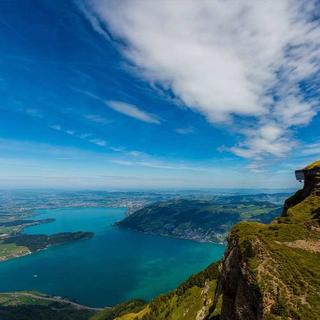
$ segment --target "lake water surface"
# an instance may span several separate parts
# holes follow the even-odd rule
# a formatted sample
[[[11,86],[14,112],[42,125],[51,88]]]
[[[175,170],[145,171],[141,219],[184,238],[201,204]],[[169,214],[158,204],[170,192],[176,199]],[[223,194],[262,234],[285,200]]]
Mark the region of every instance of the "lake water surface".
[[[115,208],[65,208],[61,209],[39,210],[37,218],[55,218],[55,222],[26,228],[24,233],[35,234],[51,234],[59,232],[78,231],[91,231],[96,234],[92,239],[51,247],[46,250],[24,257],[0,263],[0,291],[27,290],[35,290],[50,294],[64,296],[75,299],[81,303],[96,307],[109,306],[133,298],[151,299],[158,294],[167,292],[175,287],[193,273],[198,272],[209,264],[221,258],[225,249],[224,245],[199,243],[191,241],[145,234],[116,228],[113,224],[124,216],[125,209]]]

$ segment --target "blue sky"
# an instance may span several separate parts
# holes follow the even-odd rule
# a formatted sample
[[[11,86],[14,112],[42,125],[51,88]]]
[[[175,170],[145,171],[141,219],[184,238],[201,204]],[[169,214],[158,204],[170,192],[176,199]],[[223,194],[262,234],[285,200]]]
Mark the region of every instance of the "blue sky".
[[[296,186],[293,175],[294,169],[320,157],[319,77],[320,53],[319,4],[315,1],[267,1],[254,4],[246,0],[223,4],[219,1],[137,1],[59,0],[53,1],[9,0],[0,2],[0,187],[135,188],[195,188],[202,187],[279,188]]]

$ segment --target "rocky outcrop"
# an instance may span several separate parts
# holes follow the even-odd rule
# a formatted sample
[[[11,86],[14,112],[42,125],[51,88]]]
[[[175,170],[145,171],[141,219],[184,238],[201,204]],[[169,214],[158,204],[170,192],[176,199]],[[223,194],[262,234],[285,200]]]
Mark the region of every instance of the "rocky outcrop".
[[[303,172],[304,178],[304,185],[302,189],[297,191],[296,193],[285,201],[282,216],[286,216],[289,209],[300,203],[305,199],[312,194],[319,196],[320,196],[320,167],[315,166],[314,168],[311,164],[312,168],[313,169],[308,169],[309,166],[299,171]]]
[[[233,320],[244,319],[251,320],[262,319],[261,306],[262,303],[260,291],[252,285],[250,283],[248,268],[236,238],[231,235],[228,240],[228,249],[221,264],[222,270],[215,294],[215,306],[219,298],[223,294],[223,300],[220,319],[222,320],[235,319]]]
[[[320,299],[320,257],[319,253],[320,241],[320,166],[313,167],[313,171],[306,171],[304,178],[304,187],[286,201],[282,215],[270,224],[266,224],[247,222],[241,222],[233,228],[228,238],[228,248],[220,265],[220,271],[211,312],[219,308],[218,301],[222,299],[221,311],[218,320],[265,320],[289,319],[293,320],[312,319],[319,319],[320,309],[319,303]],[[207,320],[217,319],[217,317],[208,316]]]

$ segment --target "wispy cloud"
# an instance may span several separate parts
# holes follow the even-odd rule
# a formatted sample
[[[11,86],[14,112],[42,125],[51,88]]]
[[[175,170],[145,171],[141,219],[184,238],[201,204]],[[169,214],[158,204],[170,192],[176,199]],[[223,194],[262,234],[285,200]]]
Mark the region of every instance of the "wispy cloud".
[[[127,59],[134,63],[140,75],[150,82],[171,90],[186,106],[205,115],[208,120],[213,123],[219,122],[231,124],[243,137],[242,142],[230,149],[236,155],[257,161],[262,157],[283,157],[295,147],[294,128],[308,124],[319,110],[319,96],[313,93],[319,93],[320,55],[320,25],[314,14],[319,8],[319,2],[315,0],[252,1],[248,0],[234,1],[190,1],[168,0],[148,2],[138,0],[108,1],[88,0],[86,4],[86,12],[98,19],[101,25],[123,41],[124,45],[119,48]],[[144,121],[151,119],[124,105],[114,104],[114,109]],[[238,125],[232,124],[234,116],[248,119]],[[313,94],[309,94],[305,88],[312,88]],[[96,29],[96,19],[92,25]]]
[[[59,131],[71,136],[75,136],[76,134],[76,132],[75,131],[71,129],[65,128],[57,124],[53,124],[55,125],[51,125],[50,128],[54,130]],[[78,136],[81,138],[82,135]]]
[[[318,143],[314,143],[305,145],[302,151],[300,152],[304,155],[317,156],[320,158],[320,142]]]
[[[105,30],[98,17],[87,8],[86,3],[80,0],[75,0],[79,8],[83,13],[89,21],[94,29],[96,31],[101,35],[108,40],[110,40],[110,38],[106,30]]]
[[[63,132],[67,134],[72,135],[74,134],[74,131],[72,130],[66,129],[61,126],[57,124],[53,124],[55,125],[51,125],[50,128],[54,130]]]
[[[107,100],[106,105],[115,111],[144,122],[156,124],[160,124],[160,122],[158,118],[154,115],[143,111],[136,106],[131,104],[119,101],[108,101]]]
[[[51,125],[50,128],[54,129],[54,130],[62,132],[68,135],[73,136],[80,139],[84,140],[90,143],[94,144],[98,146],[103,147],[107,146],[107,142],[106,141],[102,139],[94,138],[92,134],[90,133],[78,133],[74,130],[69,129],[67,128],[63,128],[62,126],[55,124],[56,125]]]
[[[104,117],[98,114],[88,114],[84,116],[84,118],[90,121],[100,124],[107,124],[113,122],[112,120],[107,119]]]
[[[72,87],[73,90],[78,92],[104,104],[115,111],[144,122],[155,124],[160,124],[160,118],[155,115],[151,113],[146,112],[142,110],[135,105],[128,103],[120,101],[109,100],[107,101],[101,97],[89,91],[78,88]]]
[[[39,110],[35,108],[25,108],[23,111],[28,115],[35,118],[44,118],[44,117],[43,113]]]
[[[185,128],[177,128],[176,131],[178,134],[185,135],[190,134],[194,132],[194,129],[191,127],[187,127]]]
[[[293,147],[297,145],[297,142],[291,140],[288,134],[285,129],[280,126],[275,122],[269,121],[262,125],[258,128],[247,129],[243,132],[247,138],[245,142],[231,148],[232,152],[241,157],[257,160],[265,159],[266,156],[269,155],[277,157],[284,157]]]
[[[88,141],[96,145],[104,147],[105,146],[107,146],[107,142],[105,140],[95,139],[89,139]]]
[[[209,169],[208,167],[188,166],[184,164],[174,164],[166,162],[161,162],[153,160],[143,161],[130,160],[120,159],[116,159],[112,160],[109,160],[112,162],[121,165],[126,166],[145,167],[157,169],[174,170],[182,170],[203,171],[208,171]]]
[[[70,188],[95,187],[120,187],[125,189],[129,187],[140,188],[146,187],[159,188],[180,187],[184,188],[209,187],[227,188],[241,186],[246,180],[246,187],[274,187],[274,185],[284,187],[288,186],[288,178],[284,179],[282,175],[266,175],[262,171],[258,175],[242,171],[232,162],[218,160],[214,163],[207,164],[203,163],[186,162],[163,160],[146,155],[129,156],[125,154],[117,156],[113,153],[89,151],[73,147],[60,146],[45,143],[0,139],[0,186],[5,188],[12,187],[48,187],[48,180],[50,187]],[[221,170],[221,165],[226,165],[225,170]],[[24,154],[23,158],[16,154]],[[284,170],[286,175],[288,170]]]

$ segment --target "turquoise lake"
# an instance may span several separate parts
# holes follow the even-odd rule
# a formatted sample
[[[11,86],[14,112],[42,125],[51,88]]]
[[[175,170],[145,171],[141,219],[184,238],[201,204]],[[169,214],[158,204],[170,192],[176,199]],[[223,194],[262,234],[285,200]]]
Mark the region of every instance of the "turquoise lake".
[[[218,244],[209,244],[145,234],[116,228],[112,225],[124,216],[125,209],[117,208],[64,208],[62,209],[39,210],[37,218],[55,218],[55,222],[26,228],[24,232],[31,234],[49,234],[68,231],[92,231],[96,235],[91,239],[51,247],[46,250],[24,257],[0,263],[0,291],[29,290],[35,290],[50,294],[64,296],[88,305],[97,307],[108,306],[133,298],[151,299],[155,296],[173,289],[192,274],[199,271],[223,256],[225,246]]]

